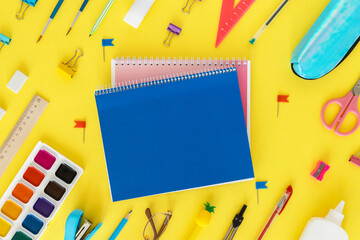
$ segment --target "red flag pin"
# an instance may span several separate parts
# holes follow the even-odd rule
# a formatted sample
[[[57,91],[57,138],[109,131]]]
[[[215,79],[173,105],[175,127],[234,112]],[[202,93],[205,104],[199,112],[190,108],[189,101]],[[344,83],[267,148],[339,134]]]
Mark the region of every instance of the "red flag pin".
[[[282,102],[287,102],[288,104],[289,100],[288,99],[289,95],[277,95],[277,100],[278,104],[277,111],[277,118],[279,114],[279,103]]]
[[[75,121],[75,125],[74,128],[82,128],[83,130],[83,143],[85,143],[85,135],[86,121]]]

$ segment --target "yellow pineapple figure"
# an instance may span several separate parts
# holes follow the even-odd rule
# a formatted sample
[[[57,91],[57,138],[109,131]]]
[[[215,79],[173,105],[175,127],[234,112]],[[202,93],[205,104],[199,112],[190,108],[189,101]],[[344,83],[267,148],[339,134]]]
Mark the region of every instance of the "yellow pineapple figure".
[[[212,217],[212,213],[214,213],[215,206],[211,206],[208,202],[203,205],[205,205],[205,209],[201,210],[197,216],[195,220],[195,221],[197,225],[190,237],[189,240],[195,240],[201,228],[208,226]]]

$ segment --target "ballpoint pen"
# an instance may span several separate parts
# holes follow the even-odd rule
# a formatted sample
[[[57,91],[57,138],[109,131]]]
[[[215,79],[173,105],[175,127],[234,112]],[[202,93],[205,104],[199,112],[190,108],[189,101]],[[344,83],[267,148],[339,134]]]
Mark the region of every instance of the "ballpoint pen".
[[[114,1],[115,0],[109,0],[107,4],[103,10],[101,14],[98,18],[93,27],[90,33],[89,37],[95,32],[101,23],[103,19],[109,10],[112,5]]]
[[[282,9],[288,2],[290,0],[284,0],[271,16],[269,18],[261,28],[260,28],[249,42],[252,44],[256,43],[255,42],[260,36],[267,28],[269,25],[279,13]]]
[[[47,29],[53,19],[56,15],[59,9],[64,1],[65,0],[59,0],[52,13],[43,30],[38,40],[36,41],[39,42]]]
[[[84,1],[81,7],[80,8],[80,9],[75,17],[74,21],[73,22],[66,35],[68,35],[72,29],[75,23],[82,12],[86,6],[89,0],[84,0]]]
[[[262,240],[265,235],[267,231],[275,220],[277,216],[281,214],[288,202],[293,192],[293,190],[291,186],[289,186],[286,190],[284,194],[282,196],[280,200],[275,207],[275,208],[271,216],[264,227],[257,240]]]

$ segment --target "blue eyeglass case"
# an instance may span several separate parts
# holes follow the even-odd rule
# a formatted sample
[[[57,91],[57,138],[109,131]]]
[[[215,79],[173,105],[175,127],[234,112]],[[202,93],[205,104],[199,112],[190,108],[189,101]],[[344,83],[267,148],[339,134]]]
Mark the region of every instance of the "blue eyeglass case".
[[[356,46],[360,39],[360,0],[331,0],[331,1],[314,24],[301,41],[292,54],[291,62],[292,68],[295,74],[304,79],[311,80],[317,79],[325,75],[331,71],[345,59]]]

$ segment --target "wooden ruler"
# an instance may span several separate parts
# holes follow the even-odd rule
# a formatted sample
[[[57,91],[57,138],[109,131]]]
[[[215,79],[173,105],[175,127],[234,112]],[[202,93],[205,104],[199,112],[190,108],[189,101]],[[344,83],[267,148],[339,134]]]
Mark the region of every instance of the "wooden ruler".
[[[0,149],[0,177],[1,177],[13,159],[39,119],[46,108],[48,104],[48,102],[39,96],[35,95],[32,99],[9,135],[3,144]]]
[[[218,30],[216,42],[216,49],[219,45],[225,38],[233,28],[248,10],[255,1],[256,0],[240,0],[234,9],[234,6],[235,0],[223,0]]]

